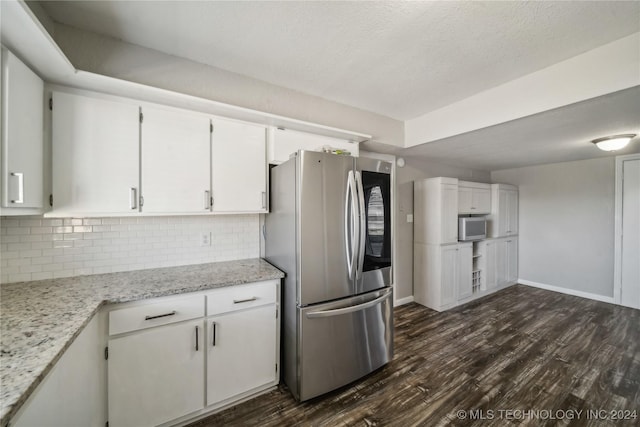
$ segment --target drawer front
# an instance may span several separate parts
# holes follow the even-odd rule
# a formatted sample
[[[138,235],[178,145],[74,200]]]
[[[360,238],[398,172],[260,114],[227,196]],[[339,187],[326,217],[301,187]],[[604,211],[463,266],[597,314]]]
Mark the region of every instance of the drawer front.
[[[275,303],[277,300],[278,281],[267,281],[242,285],[228,287],[207,293],[207,316],[258,306]]]
[[[187,320],[204,316],[204,295],[198,295],[195,296],[170,298],[166,300],[119,309],[114,310],[109,313],[109,334],[114,335]]]

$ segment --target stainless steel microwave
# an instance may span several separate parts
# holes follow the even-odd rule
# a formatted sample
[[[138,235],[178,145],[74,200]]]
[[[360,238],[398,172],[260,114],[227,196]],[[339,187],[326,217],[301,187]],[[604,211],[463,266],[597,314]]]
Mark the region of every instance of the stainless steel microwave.
[[[458,231],[459,241],[471,241],[485,239],[486,237],[486,217],[459,217],[458,222]]]

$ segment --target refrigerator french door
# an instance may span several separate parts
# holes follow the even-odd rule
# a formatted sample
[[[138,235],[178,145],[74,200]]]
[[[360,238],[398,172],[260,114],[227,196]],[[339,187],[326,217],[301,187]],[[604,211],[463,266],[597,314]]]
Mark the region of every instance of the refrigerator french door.
[[[391,361],[393,334],[392,316],[393,304],[391,281],[391,204],[390,163],[315,152],[300,151],[292,159],[271,169],[271,211],[265,219],[265,258],[286,273],[283,286],[282,365],[283,379],[297,399],[306,400],[347,384]]]

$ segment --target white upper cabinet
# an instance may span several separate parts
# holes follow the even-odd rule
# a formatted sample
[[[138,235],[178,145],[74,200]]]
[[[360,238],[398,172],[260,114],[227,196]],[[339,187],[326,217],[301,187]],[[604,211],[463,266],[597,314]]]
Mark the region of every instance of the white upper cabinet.
[[[491,195],[490,184],[463,181],[459,181],[458,194],[458,214],[487,214],[491,212]]]
[[[216,118],[212,120],[213,125],[211,159],[213,212],[267,212],[267,177],[266,144],[267,128],[263,126]]]
[[[323,147],[334,149],[348,150],[352,156],[359,156],[359,144],[351,142],[347,140],[302,132],[286,129],[272,128],[272,136],[269,141],[268,160],[269,164],[279,164],[289,159],[291,155],[299,150],[322,151]]]
[[[516,186],[504,184],[492,184],[491,189],[492,193],[491,212],[488,223],[488,232],[491,237],[500,237],[518,235],[518,189]]]
[[[436,244],[456,243],[458,239],[458,190],[457,179],[453,178],[439,177],[414,182],[414,214],[416,218],[414,226],[414,239],[415,243]]]
[[[59,92],[54,92],[52,96],[53,101],[52,122],[52,146],[53,216],[76,214],[124,214],[138,212],[139,164],[139,106],[99,98]]]
[[[197,213],[210,211],[210,137],[210,121],[207,116],[183,110],[142,107],[143,118],[141,129],[141,169],[143,202],[142,211],[148,213]]]
[[[43,205],[43,137],[44,95],[43,81],[16,57],[3,46],[1,54],[1,83],[1,183],[1,215],[41,213]],[[25,211],[19,212],[20,208],[32,208],[31,212]]]

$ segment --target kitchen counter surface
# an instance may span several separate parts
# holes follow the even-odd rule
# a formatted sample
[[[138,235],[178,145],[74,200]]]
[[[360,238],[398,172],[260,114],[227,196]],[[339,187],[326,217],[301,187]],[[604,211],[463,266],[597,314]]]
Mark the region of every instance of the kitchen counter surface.
[[[66,278],[6,284],[0,285],[0,425],[4,426],[35,389],[73,341],[101,307],[106,304],[127,302],[280,278],[284,277],[283,273],[262,259],[249,259],[233,261]]]

